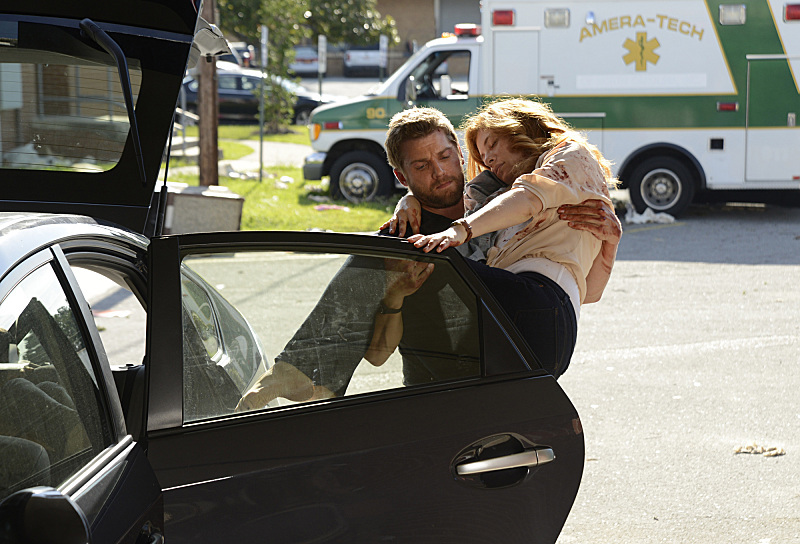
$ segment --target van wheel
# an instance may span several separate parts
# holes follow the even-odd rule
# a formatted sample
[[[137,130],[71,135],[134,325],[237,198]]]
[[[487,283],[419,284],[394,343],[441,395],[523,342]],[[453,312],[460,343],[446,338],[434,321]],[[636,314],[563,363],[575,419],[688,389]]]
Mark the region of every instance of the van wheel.
[[[692,200],[695,192],[695,181],[691,172],[682,161],[669,157],[654,157],[643,162],[633,170],[628,185],[632,204],[638,213],[643,213],[648,207],[657,212],[663,212],[675,216],[679,215],[688,207]]]
[[[356,203],[373,200],[375,197],[388,195],[391,191],[393,186],[393,173],[385,159],[365,151],[351,151],[343,155],[336,160],[331,168],[330,179],[331,194],[335,198],[343,198],[351,202]]]

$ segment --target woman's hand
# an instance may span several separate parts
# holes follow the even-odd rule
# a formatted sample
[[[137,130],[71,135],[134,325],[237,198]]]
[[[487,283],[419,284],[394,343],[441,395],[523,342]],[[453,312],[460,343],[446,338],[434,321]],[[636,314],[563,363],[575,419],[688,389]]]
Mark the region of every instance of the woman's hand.
[[[622,226],[613,209],[607,202],[599,199],[589,199],[577,205],[563,205],[558,208],[559,218],[568,222],[569,226],[577,230],[584,230],[591,233],[601,241],[617,246],[622,236]]]
[[[468,234],[466,228],[462,225],[452,226],[446,230],[432,235],[416,235],[409,237],[409,241],[413,243],[415,247],[423,249],[424,252],[429,252],[435,248],[438,253],[450,247],[455,247],[461,245],[466,241]]]
[[[388,228],[390,234],[396,234],[401,237],[405,236],[407,228],[410,227],[412,233],[418,234],[420,229],[421,215],[421,206],[418,200],[412,195],[408,193],[399,200],[396,206],[393,216],[380,227],[380,231]]]

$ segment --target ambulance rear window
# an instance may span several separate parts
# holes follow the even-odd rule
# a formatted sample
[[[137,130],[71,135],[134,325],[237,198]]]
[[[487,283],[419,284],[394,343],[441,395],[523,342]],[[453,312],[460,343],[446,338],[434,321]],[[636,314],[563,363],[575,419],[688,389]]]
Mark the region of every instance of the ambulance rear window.
[[[746,6],[743,4],[721,4],[719,7],[719,20],[721,25],[743,25],[746,21]]]

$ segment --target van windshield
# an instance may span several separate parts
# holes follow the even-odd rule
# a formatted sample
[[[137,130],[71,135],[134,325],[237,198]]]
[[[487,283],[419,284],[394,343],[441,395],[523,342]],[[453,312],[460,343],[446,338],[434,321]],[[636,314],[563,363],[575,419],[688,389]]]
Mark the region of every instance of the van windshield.
[[[414,53],[396,70],[387,79],[387,80],[370,89],[366,94],[368,96],[382,95],[387,93],[390,89],[395,87],[396,83],[399,79],[405,79],[408,75],[409,70],[408,69],[409,66],[416,66],[423,57],[430,53],[430,49],[423,47],[418,50]]]

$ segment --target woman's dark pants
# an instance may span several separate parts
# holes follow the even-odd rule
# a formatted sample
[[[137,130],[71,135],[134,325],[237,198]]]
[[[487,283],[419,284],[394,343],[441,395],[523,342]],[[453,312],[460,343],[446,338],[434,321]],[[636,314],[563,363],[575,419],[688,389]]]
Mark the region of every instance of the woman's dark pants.
[[[471,267],[481,279],[506,312],[544,368],[556,378],[565,372],[569,364],[575,346],[577,331],[577,321],[573,307],[569,297],[559,285],[544,275],[534,272],[512,273],[504,269],[491,267],[482,262],[466,260]]]

